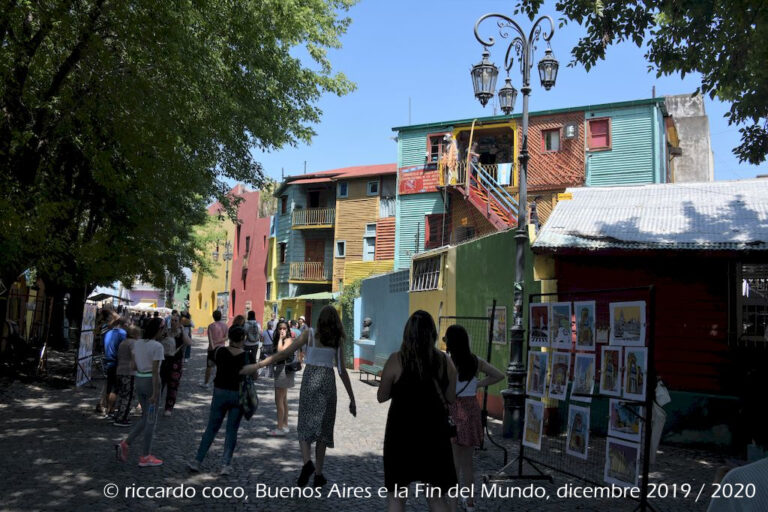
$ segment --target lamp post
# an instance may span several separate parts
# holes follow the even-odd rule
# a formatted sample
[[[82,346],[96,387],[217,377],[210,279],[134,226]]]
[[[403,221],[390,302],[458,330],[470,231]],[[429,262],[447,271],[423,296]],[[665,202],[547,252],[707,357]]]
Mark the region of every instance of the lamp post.
[[[484,107],[493,96],[499,69],[489,60],[489,48],[495,44],[494,38],[483,39],[479,33],[479,26],[487,19],[495,19],[501,38],[511,40],[505,54],[505,69],[507,73],[505,84],[498,93],[500,107],[505,114],[511,114],[518,92],[512,85],[509,73],[517,56],[522,76],[522,85],[520,91],[523,95],[522,130],[522,145],[519,155],[519,195],[517,228],[515,236],[516,247],[513,324],[510,329],[510,358],[507,372],[508,388],[502,392],[505,408],[503,431],[505,437],[520,438],[523,430],[526,368],[523,359],[524,333],[523,322],[525,255],[529,242],[527,228],[527,166],[529,158],[528,147],[528,106],[531,89],[530,78],[536,42],[542,38],[547,44],[545,55],[538,65],[541,84],[548,91],[555,83],[559,64],[553,56],[548,44],[554,33],[554,24],[551,17],[543,16],[537,19],[527,36],[518,23],[503,14],[489,13],[480,17],[475,24],[474,33],[477,40],[483,47],[482,61],[471,68],[471,73],[475,95]],[[543,32],[543,21],[549,22],[549,32]]]
[[[226,239],[225,243],[224,248],[223,258],[225,262],[225,291],[229,297],[229,291],[227,288],[229,285],[228,274],[229,276],[229,262],[233,257],[232,247],[230,241]],[[217,244],[217,248],[212,252],[212,256],[214,261],[218,261],[219,253]]]

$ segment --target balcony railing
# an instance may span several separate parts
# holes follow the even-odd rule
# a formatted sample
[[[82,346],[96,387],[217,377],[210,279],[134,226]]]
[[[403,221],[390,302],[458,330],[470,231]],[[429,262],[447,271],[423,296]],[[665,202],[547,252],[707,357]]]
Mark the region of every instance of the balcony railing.
[[[292,218],[292,227],[297,228],[326,227],[334,225],[335,215],[335,208],[309,208],[307,209],[298,209],[293,211]]]
[[[299,281],[331,281],[331,277],[332,267],[326,267],[323,262],[292,262],[290,265],[289,279]]]
[[[503,186],[511,186],[514,181],[513,173],[515,169],[514,165],[510,163],[506,164],[476,164],[495,181]],[[451,167],[445,166],[440,166],[440,185],[466,185],[467,163],[462,160]]]

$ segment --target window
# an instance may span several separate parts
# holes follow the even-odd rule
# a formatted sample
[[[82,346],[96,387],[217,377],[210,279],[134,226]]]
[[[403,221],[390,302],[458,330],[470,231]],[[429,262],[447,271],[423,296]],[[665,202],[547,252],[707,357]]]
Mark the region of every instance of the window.
[[[245,247],[245,254],[248,255],[250,250],[250,236],[246,236]]]
[[[279,259],[280,263],[282,264],[286,263],[286,255],[287,243],[285,242],[280,242],[279,245]]]
[[[376,180],[375,181],[371,181],[367,182],[367,195],[370,196],[377,196],[379,193],[379,182],[380,181]]]
[[[542,131],[542,151],[549,152],[555,152],[560,150],[560,129],[546,130]]]
[[[239,223],[236,228],[236,238],[235,242],[237,247],[236,248],[236,252],[239,252],[241,245],[241,226]]]
[[[739,305],[737,309],[739,341],[768,342],[768,264],[741,264],[740,269],[741,278],[738,283],[739,289],[737,293],[739,297]]]
[[[271,300],[271,294],[273,282],[267,282],[266,285],[266,293],[265,300]]]
[[[428,137],[427,160],[428,163],[438,163],[442,154],[448,149],[448,141],[446,138],[447,133],[432,134]]]
[[[342,198],[347,198],[348,196],[348,184],[346,181],[342,181],[337,184],[337,197]]]
[[[442,255],[417,260],[413,260],[413,266],[412,279],[410,291],[422,291],[438,289]]]
[[[344,240],[338,240],[336,243],[336,251],[335,256],[338,258],[344,258],[346,255],[346,241]]]
[[[593,119],[588,121],[588,146],[589,150],[603,150],[611,148],[610,123],[610,118],[603,118],[601,119]]]
[[[288,197],[286,196],[281,196],[280,201],[280,213],[284,215],[288,212]]]
[[[373,224],[367,224],[365,230],[363,242],[363,261],[374,261],[375,259],[376,226],[374,222]]]

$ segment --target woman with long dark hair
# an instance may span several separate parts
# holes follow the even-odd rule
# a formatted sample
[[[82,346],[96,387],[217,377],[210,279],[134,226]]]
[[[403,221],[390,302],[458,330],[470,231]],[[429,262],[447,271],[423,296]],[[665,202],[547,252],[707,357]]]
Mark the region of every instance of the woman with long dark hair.
[[[310,476],[314,473],[313,487],[321,487],[327,483],[323,471],[326,448],[333,448],[337,398],[336,385],[333,369],[336,367],[350,399],[349,412],[356,417],[356,407],[354,395],[344,363],[344,355],[343,342],[346,336],[338,313],[334,307],[327,305],[322,308],[318,317],[316,333],[309,327],[286,348],[261,361],[246,367],[241,373],[246,374],[254,374],[261,368],[286,359],[303,346],[307,345],[304,370],[301,385],[297,432],[304,464],[297,482],[301,488],[307,484]],[[311,446],[315,442],[316,466],[311,459]]]
[[[289,433],[288,420],[288,404],[287,397],[288,389],[294,387],[295,383],[295,373],[290,370],[287,365],[287,361],[282,361],[273,366],[274,376],[274,383],[275,399],[277,415],[277,428],[268,431],[268,435],[273,436],[284,436]],[[278,323],[275,331],[277,335],[275,342],[275,349],[279,351],[289,347],[292,340],[291,333],[287,322],[283,321]]]
[[[457,477],[463,487],[470,487],[474,482],[473,454],[474,448],[482,446],[483,436],[483,429],[480,409],[476,396],[478,389],[497,383],[505,377],[503,373],[471,352],[468,335],[463,326],[452,325],[447,328],[445,338],[446,348],[457,370],[456,401],[450,405],[450,413],[457,429],[457,436],[453,441],[453,455]],[[471,496],[462,501],[467,512],[473,512],[475,504]],[[477,375],[481,371],[487,376],[479,381]]]
[[[454,467],[447,407],[455,398],[456,369],[450,359],[435,347],[437,331],[430,313],[420,310],[412,314],[406,323],[401,348],[390,356],[383,369],[377,396],[379,403],[392,399],[387,420],[384,444],[384,462],[385,484],[388,491],[388,511],[404,511],[406,499],[394,496],[395,487],[407,487],[411,482],[419,481],[441,489],[442,497],[429,499],[430,511],[455,510],[455,500],[447,497],[448,490],[458,483]]]

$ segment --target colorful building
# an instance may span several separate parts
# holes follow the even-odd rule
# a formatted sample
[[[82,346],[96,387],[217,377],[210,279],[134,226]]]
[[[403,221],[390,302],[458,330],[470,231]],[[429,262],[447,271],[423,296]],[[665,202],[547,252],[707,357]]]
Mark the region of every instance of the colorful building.
[[[305,317],[312,326],[321,306],[329,302],[345,284],[370,275],[390,271],[393,266],[395,182],[395,164],[351,167],[296,176],[287,177],[274,194],[279,199],[275,233],[276,278],[275,282],[278,316],[289,318]]]

